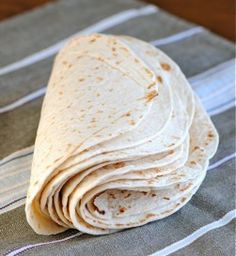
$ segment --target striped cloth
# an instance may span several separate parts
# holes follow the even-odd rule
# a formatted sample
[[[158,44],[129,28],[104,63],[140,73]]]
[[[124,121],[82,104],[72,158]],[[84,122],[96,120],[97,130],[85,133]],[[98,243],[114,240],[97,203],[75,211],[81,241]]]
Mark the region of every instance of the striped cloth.
[[[234,233],[236,212],[234,200],[235,178],[235,94],[234,90],[235,72],[234,46],[229,42],[211,33],[204,28],[188,23],[170,15],[155,7],[130,0],[62,0],[4,22],[0,23],[0,159],[0,232],[0,255],[89,255],[93,256],[106,255],[150,255],[154,256],[175,255],[234,255]],[[130,35],[150,42],[164,51],[179,64],[193,88],[202,100],[205,107],[212,118],[220,135],[220,143],[218,151],[208,169],[208,175],[197,193],[185,207],[170,217],[139,227],[106,236],[94,237],[70,230],[61,234],[47,237],[35,234],[27,224],[24,213],[24,205],[29,178],[33,147],[43,96],[45,92],[54,56],[67,40],[73,35],[99,32]]]

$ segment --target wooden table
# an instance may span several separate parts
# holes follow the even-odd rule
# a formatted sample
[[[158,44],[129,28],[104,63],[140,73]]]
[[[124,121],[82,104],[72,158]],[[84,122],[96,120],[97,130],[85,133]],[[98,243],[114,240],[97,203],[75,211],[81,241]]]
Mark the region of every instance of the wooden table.
[[[145,0],[146,2],[153,3],[173,14],[206,27],[212,31],[235,42],[235,0]],[[0,0],[0,21],[5,19],[24,12],[46,3],[56,1],[58,0]]]

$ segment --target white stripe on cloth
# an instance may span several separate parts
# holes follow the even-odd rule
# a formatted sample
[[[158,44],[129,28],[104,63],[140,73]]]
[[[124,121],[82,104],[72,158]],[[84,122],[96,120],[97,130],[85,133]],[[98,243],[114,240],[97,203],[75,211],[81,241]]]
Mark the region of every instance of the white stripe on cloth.
[[[129,20],[137,17],[149,15],[157,12],[158,8],[153,5],[148,5],[138,9],[131,9],[120,12],[102,20],[78,32],[70,37],[63,40],[45,49],[31,55],[20,60],[16,62],[0,68],[0,75],[4,75],[35,63],[48,58],[56,54],[63,46],[69,39],[77,35],[83,35],[97,32],[101,32],[108,29],[125,22]]]
[[[220,219],[202,227],[195,231],[194,232],[183,239],[176,242],[148,256],[166,256],[179,250],[189,245],[204,235],[213,230],[224,226],[231,222],[235,217],[236,219],[236,209],[235,209],[233,210],[232,210],[226,214]]]
[[[53,244],[61,243],[79,236],[83,234],[83,233],[78,232],[80,233],[77,233],[73,235],[68,236],[62,239],[55,240],[47,242],[45,242],[34,244],[30,244],[17,249],[13,250],[5,255],[8,256],[14,256],[26,251],[27,251],[34,248],[43,246]]]
[[[43,87],[39,89],[17,100],[12,103],[0,108],[0,114],[3,113],[11,111],[21,106],[38,98],[43,96],[46,92],[46,87]]]
[[[207,71],[197,75],[188,79],[193,88],[202,100],[204,106],[210,115],[215,115],[225,111],[231,108],[235,105],[234,82],[234,75],[235,59],[232,59],[215,67],[210,69]],[[46,91],[46,87],[43,87],[21,98],[10,104],[0,108],[0,114],[6,112],[11,111],[44,95]]]
[[[183,239],[175,243],[168,246],[163,249],[152,254],[149,256],[166,256],[183,248],[194,242],[196,240],[202,236],[213,230],[224,226],[231,222],[236,216],[236,209],[232,210],[226,214],[220,219],[202,227]],[[8,256],[13,256],[17,255],[22,252],[41,246],[59,243],[62,242],[69,240],[82,234],[83,233],[77,233],[77,234],[69,236],[65,238],[48,242],[27,245],[17,249],[13,250],[7,254],[5,255]]]
[[[210,115],[215,115],[223,112],[231,108],[235,105],[235,95],[234,91],[235,79],[234,75],[235,65],[235,58],[230,60],[204,72],[193,77],[189,79],[189,81],[201,99],[204,106],[207,110]]]
[[[212,164],[208,167],[208,171],[214,169],[218,167],[224,163],[236,157],[236,152],[233,153],[227,156],[222,159],[221,159],[218,161]]]
[[[155,40],[150,42],[152,44],[155,46],[160,46],[168,44],[175,42],[181,41],[181,40],[189,38],[204,31],[206,31],[203,27],[197,26],[175,34],[167,37],[165,38]]]

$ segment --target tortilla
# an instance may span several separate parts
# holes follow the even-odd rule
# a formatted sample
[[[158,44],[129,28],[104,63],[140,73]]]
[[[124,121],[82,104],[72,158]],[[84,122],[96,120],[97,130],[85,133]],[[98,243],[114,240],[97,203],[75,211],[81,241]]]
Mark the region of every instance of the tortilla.
[[[27,220],[36,233],[45,235],[56,234],[72,228],[94,235],[113,233],[119,230],[143,225],[151,221],[158,220],[171,215],[185,205],[196,192],[204,179],[209,161],[216,151],[218,143],[218,134],[211,121],[180,69],[171,59],[158,49],[146,43],[131,37],[95,34],[72,39],[59,53],[55,61],[42,109],[35,145],[30,181],[25,208]]]

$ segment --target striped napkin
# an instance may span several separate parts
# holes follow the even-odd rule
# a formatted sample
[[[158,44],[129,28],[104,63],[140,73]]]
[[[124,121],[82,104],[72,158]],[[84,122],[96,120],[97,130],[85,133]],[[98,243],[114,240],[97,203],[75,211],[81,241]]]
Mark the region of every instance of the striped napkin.
[[[1,23],[0,24],[0,160],[0,226],[0,255],[97,255],[150,255],[154,256],[175,255],[234,255],[234,229],[236,213],[234,201],[235,163],[235,94],[234,90],[235,74],[235,56],[233,44],[211,33],[204,28],[181,20],[155,7],[130,0],[62,0]],[[130,35],[150,42],[161,49],[176,61],[180,66],[211,116],[220,134],[220,143],[219,150],[209,166],[207,177],[198,192],[184,208],[170,217],[139,227],[106,236],[94,237],[71,230],[58,235],[46,237],[35,234],[27,224],[24,213],[24,205],[29,178],[33,147],[41,106],[54,56],[67,40],[75,35],[91,33],[99,32]]]

